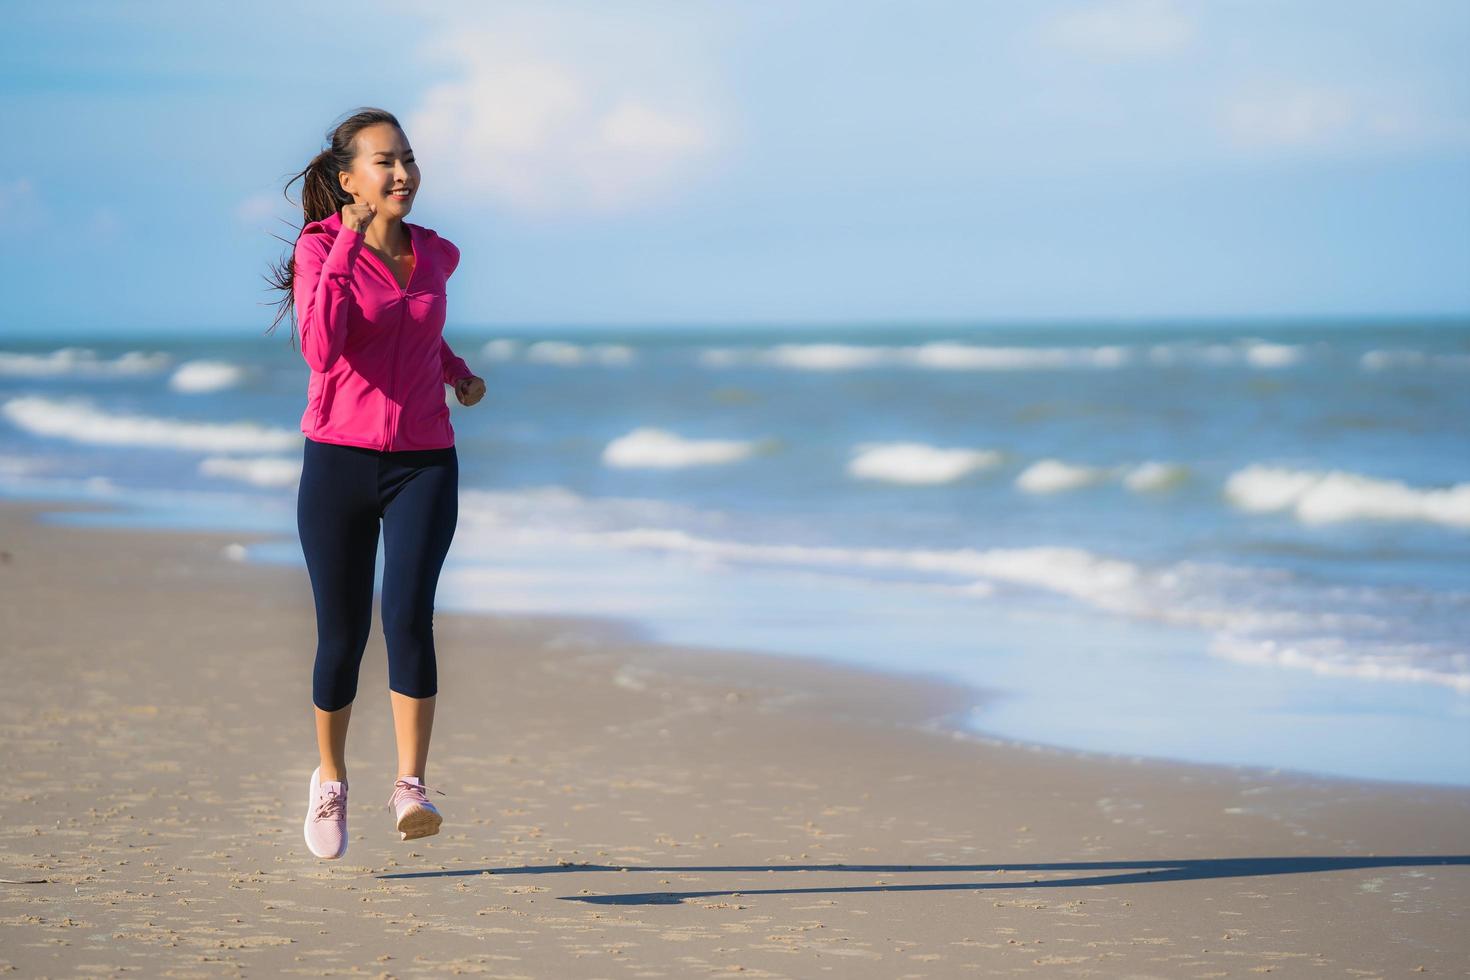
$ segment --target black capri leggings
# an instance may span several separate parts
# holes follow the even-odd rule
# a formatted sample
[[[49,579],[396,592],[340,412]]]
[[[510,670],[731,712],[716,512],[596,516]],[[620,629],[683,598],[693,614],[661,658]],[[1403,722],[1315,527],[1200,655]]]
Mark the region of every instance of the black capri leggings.
[[[381,520],[384,551],[381,616],[389,663],[389,689],[418,699],[434,696],[438,688],[432,622],[436,585],[457,524],[458,462],[455,448],[382,452],[374,449],[318,442],[307,437],[297,503],[298,531],[314,594],[318,639],[313,672],[313,702],[322,710],[335,711],[351,703],[356,696],[359,671],[371,625],[377,547]]]

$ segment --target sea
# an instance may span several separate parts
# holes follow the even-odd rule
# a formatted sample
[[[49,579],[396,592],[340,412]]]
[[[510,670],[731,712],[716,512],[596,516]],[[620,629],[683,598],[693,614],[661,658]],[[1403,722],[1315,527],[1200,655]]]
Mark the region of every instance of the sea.
[[[447,339],[488,384],[483,401],[465,408],[446,389],[461,467],[459,526],[436,594],[438,610],[602,616],[631,621],[655,641],[773,655],[800,655],[891,674],[921,676],[973,692],[969,707],[935,723],[980,738],[1044,748],[1395,782],[1470,786],[1470,319],[1287,319],[1234,321],[451,328]],[[53,524],[265,533],[224,550],[220,559],[302,566],[295,511],[308,368],[285,322],[273,333],[0,335],[0,495],[15,499],[106,503],[105,509],[44,512]],[[314,657],[314,636],[302,638],[302,671]]]

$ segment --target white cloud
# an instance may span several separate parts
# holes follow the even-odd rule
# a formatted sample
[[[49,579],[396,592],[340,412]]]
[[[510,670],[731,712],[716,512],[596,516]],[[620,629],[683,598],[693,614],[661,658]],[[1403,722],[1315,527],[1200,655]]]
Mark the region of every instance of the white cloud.
[[[1350,150],[1354,152],[1391,152],[1442,145],[1464,147],[1470,144],[1470,130],[1462,114],[1446,113],[1415,89],[1378,80],[1371,85],[1358,82],[1306,83],[1289,80],[1257,80],[1228,94],[1218,105],[1218,123],[1233,147],[1245,150]]]
[[[121,234],[123,230],[123,221],[117,209],[109,205],[102,205],[92,211],[87,224],[87,237],[102,240],[116,240]]]
[[[234,208],[234,217],[243,225],[255,231],[278,234],[290,239],[301,224],[302,214],[299,206],[286,198],[279,187],[250,195],[239,201]],[[291,191],[299,196],[301,185],[299,181],[292,185]]]
[[[660,149],[677,152],[698,150],[705,145],[705,135],[698,127],[663,115],[635,102],[625,101],[608,112],[601,120],[599,135],[606,145],[634,148]]]
[[[438,181],[444,199],[502,207],[526,214],[609,213],[659,203],[704,175],[726,138],[696,39],[679,34],[694,22],[678,18],[619,19],[618,12],[599,7],[559,7],[469,8],[447,13],[417,54],[433,70],[459,76],[430,87],[418,108],[400,115],[423,170],[426,188]]]
[[[42,201],[33,182],[26,176],[7,181],[0,181],[0,191],[5,203],[0,210],[0,229],[16,232],[33,229],[41,229],[49,226],[48,210]]]
[[[1226,100],[1223,109],[1224,125],[1229,136],[1239,145],[1250,147],[1290,147],[1320,145],[1340,137],[1355,122],[1355,107],[1346,91],[1322,86],[1299,86],[1279,89],[1273,92],[1234,96]]]
[[[1172,53],[1187,46],[1195,35],[1195,25],[1173,0],[1105,0],[1061,12],[1043,23],[1041,33],[1043,41],[1055,46],[1106,59],[1126,59]]]

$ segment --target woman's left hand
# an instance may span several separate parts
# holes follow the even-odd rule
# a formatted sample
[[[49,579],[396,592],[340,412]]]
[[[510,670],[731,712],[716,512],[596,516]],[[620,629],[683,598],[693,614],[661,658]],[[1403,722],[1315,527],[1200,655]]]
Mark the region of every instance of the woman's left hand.
[[[467,406],[473,406],[484,396],[486,389],[483,379],[477,376],[462,378],[455,382],[455,390],[456,396],[461,404]]]

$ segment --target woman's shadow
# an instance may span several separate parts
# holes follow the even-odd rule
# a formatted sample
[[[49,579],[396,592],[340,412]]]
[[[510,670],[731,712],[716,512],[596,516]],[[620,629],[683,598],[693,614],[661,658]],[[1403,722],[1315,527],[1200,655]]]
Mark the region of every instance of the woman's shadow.
[[[410,879],[483,875],[513,875],[600,872],[716,873],[723,872],[851,872],[888,874],[965,872],[1016,876],[994,881],[865,885],[845,887],[824,886],[645,892],[610,895],[562,896],[562,900],[609,905],[675,904],[688,899],[743,895],[841,894],[845,893],[1090,887],[1158,882],[1253,877],[1384,868],[1470,865],[1470,855],[1417,855],[1407,856],[1323,857],[1263,857],[1138,861],[1111,861],[953,865],[898,865],[838,863],[793,865],[596,865],[589,863],[559,863],[555,865],[391,873],[377,876],[384,879]],[[1033,875],[1058,872],[1119,872],[1072,875],[1043,879]]]

